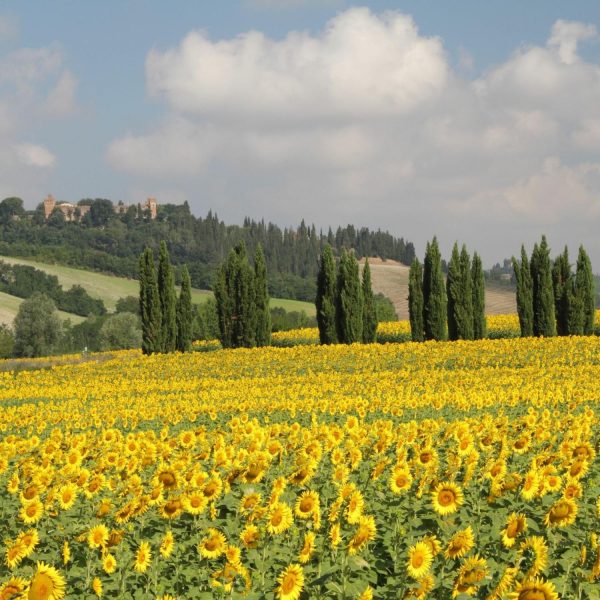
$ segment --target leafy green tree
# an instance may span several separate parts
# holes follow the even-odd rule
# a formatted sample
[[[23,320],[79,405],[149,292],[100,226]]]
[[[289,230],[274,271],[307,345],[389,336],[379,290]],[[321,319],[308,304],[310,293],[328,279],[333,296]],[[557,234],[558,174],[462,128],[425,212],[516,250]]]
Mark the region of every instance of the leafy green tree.
[[[115,313],[129,312],[140,316],[140,304],[139,297],[131,296],[127,296],[118,299],[115,306]]]
[[[131,313],[124,312],[109,316],[104,322],[99,333],[99,342],[101,350],[112,350],[136,348],[140,347],[142,340],[142,333],[139,322],[139,317]]]
[[[533,331],[535,336],[551,337],[556,335],[556,323],[554,297],[554,292],[552,282],[552,275],[549,254],[549,250],[545,235],[543,235],[539,246],[535,244],[530,264],[533,287]]]
[[[14,343],[14,335],[10,327],[5,324],[0,324],[0,358],[7,358],[11,357],[13,353]]]
[[[266,346],[270,344],[271,340],[271,316],[269,304],[270,299],[268,290],[267,271],[266,263],[262,245],[259,243],[256,250],[254,263],[255,275],[255,290],[256,294],[255,298],[256,316],[256,346]]]
[[[394,305],[390,299],[390,298],[380,292],[374,295],[374,304],[378,323],[383,322],[398,322],[398,317]]]
[[[17,197],[8,197],[0,202],[0,223],[7,225],[13,220],[22,218],[25,214],[25,212],[22,199]]]
[[[363,331],[363,304],[362,289],[360,281],[358,263],[353,253],[343,250],[339,265],[337,283],[337,294],[336,319],[338,340],[342,343],[350,344],[362,341]]]
[[[569,335],[569,315],[574,305],[576,290],[575,292],[572,280],[571,266],[569,262],[568,249],[565,245],[564,252],[555,259],[552,269],[552,278],[555,307],[556,323],[557,335],[562,336]],[[574,315],[571,315],[571,321],[574,322]]]
[[[319,263],[319,270],[317,279],[316,314],[321,344],[333,344],[338,342],[336,319],[336,303],[337,287],[335,262],[331,246],[328,243],[323,249]]]
[[[437,240],[435,236],[431,243],[427,243],[423,272],[424,329],[426,340],[446,340],[447,299],[441,262],[441,257]]]
[[[513,256],[512,263],[516,281],[516,295],[517,309],[521,332],[521,337],[529,337],[533,335],[533,286],[530,262],[525,249],[524,245],[521,246],[521,258],[520,262]]]
[[[181,274],[182,280],[180,292],[176,307],[176,318],[177,328],[176,347],[179,352],[190,352],[192,344],[192,332],[193,310],[191,291],[191,282],[187,265],[184,265]]]
[[[365,343],[376,343],[378,319],[372,287],[370,265],[366,257],[362,277],[363,316],[363,328],[362,341]]]
[[[474,252],[471,270],[472,290],[473,320],[473,339],[484,339],[487,334],[487,328],[485,312],[485,282],[483,269],[481,259],[477,252]]]
[[[160,301],[161,317],[161,339],[162,337],[161,352],[168,353],[175,351],[176,347],[177,330],[176,311],[176,296],[173,271],[167,246],[164,240],[160,243],[160,249],[157,276],[159,301]]]
[[[220,267],[214,287],[220,333],[220,340],[224,348],[251,347],[256,346],[256,310],[254,302],[255,298],[255,281],[254,272],[248,262],[245,245],[243,241],[235,246],[230,252],[228,258]]]
[[[150,354],[162,351],[162,317],[156,273],[154,263],[153,253],[150,248],[146,248],[140,257],[139,266],[139,282],[140,286],[139,301],[140,311],[142,326],[142,350],[144,354]]]
[[[411,329],[411,336],[413,341],[418,342],[424,341],[424,327],[423,280],[423,269],[417,257],[415,257],[410,267],[409,274],[409,293],[408,297],[409,311],[409,318]]]
[[[578,256],[575,276],[577,293],[581,301],[583,313],[583,335],[593,335],[594,331],[595,305],[594,300],[595,293],[594,290],[594,280],[591,263],[588,255],[583,246],[580,246]]]
[[[14,347],[14,354],[19,357],[37,357],[51,354],[59,348],[62,336],[62,323],[58,315],[54,302],[44,294],[35,292],[30,298],[22,302],[14,321],[15,342]]]

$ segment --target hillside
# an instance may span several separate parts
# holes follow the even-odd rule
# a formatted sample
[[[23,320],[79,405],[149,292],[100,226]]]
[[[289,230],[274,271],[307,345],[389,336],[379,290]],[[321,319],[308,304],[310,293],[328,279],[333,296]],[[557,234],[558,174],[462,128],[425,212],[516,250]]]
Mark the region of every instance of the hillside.
[[[12,257],[0,256],[0,260],[10,264],[17,264],[28,265],[45,272],[50,275],[55,275],[64,289],[67,289],[74,285],[81,285],[92,297],[102,299],[109,313],[114,311],[118,299],[128,296],[138,296],[139,289],[137,280],[98,273],[86,270]],[[295,300],[271,298],[271,307],[281,307],[288,311],[305,311],[307,315],[311,316],[315,314],[314,304]],[[192,289],[192,302],[199,304],[203,303],[212,296],[212,292],[206,290]],[[14,297],[2,294],[8,298]]]
[[[384,261],[376,258],[369,258],[372,277],[372,284],[374,292],[383,294],[390,298],[393,303],[400,320],[408,319],[408,281],[409,267],[395,261],[389,260]],[[508,289],[487,285],[486,290],[486,314],[491,315],[516,313],[516,302],[514,292]],[[361,260],[361,271],[365,262]]]
[[[20,304],[23,302],[23,299],[7,294],[0,292],[0,324],[11,325],[19,309]],[[58,311],[60,316],[64,320],[69,319],[73,325],[81,322],[86,318],[74,314],[61,311]]]

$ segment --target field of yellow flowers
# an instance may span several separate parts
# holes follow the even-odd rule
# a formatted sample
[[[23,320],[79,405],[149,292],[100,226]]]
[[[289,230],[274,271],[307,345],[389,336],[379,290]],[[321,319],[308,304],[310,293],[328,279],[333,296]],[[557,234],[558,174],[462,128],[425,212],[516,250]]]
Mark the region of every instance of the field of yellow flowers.
[[[508,339],[444,343],[399,343],[325,347],[309,345],[148,356],[132,351],[85,357],[60,357],[52,367],[0,371],[0,531],[1,535],[0,598],[42,600],[110,598],[160,599],[261,598],[282,600],[400,598],[520,600],[599,599],[600,591],[600,337],[540,339]],[[308,334],[291,332],[288,340]]]

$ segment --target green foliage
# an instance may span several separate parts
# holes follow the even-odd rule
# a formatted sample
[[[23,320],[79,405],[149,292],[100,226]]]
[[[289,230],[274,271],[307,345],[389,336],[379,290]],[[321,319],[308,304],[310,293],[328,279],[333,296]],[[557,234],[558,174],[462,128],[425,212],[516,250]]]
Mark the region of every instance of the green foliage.
[[[255,255],[254,264],[255,274],[255,297],[256,319],[256,346],[266,346],[270,344],[271,338],[271,314],[269,308],[269,297],[267,277],[267,271],[264,253],[261,244],[258,244]]]
[[[191,294],[191,283],[188,268],[184,265],[182,271],[181,278],[182,280],[180,293],[176,307],[176,322],[177,326],[176,347],[180,352],[188,352],[191,350],[192,338],[192,332],[193,310]]]
[[[461,318],[460,311],[460,304],[462,292],[461,286],[462,282],[461,273],[460,256],[457,243],[455,242],[449,264],[446,282],[447,296],[447,316],[448,338],[452,340],[460,339],[458,322]]]
[[[382,293],[380,292],[374,295],[373,300],[378,323],[381,322],[389,322],[398,321],[398,316],[396,313],[394,305],[390,299]]]
[[[543,235],[540,245],[536,244],[533,251],[530,264],[533,294],[533,332],[535,336],[551,337],[556,335],[556,320],[555,313],[554,292],[552,282],[552,275],[549,254],[549,250],[545,236]]]
[[[595,295],[594,288],[594,279],[590,260],[583,246],[580,246],[578,256],[576,270],[576,286],[577,294],[581,301],[583,313],[583,335],[593,335],[594,331],[594,322],[595,306],[594,299]]]
[[[101,327],[99,333],[99,344],[101,350],[114,350],[134,348],[140,347],[142,340],[142,333],[139,322],[139,317],[132,313],[123,312],[107,317]]]
[[[412,341],[421,342],[425,340],[424,327],[423,274],[423,270],[418,258],[415,257],[411,265],[409,272],[409,287],[408,294],[409,316]]]
[[[436,236],[431,243],[427,243],[423,272],[423,294],[424,316],[424,325],[425,339],[430,340],[446,340],[447,298],[445,288],[441,262],[441,257]]]
[[[158,291],[161,314],[161,352],[166,353],[175,351],[176,347],[177,330],[176,311],[176,296],[173,271],[167,246],[164,240],[160,243],[160,250],[157,274]]]
[[[375,343],[377,336],[378,315],[377,314],[372,287],[370,267],[366,257],[362,277],[363,317],[362,315],[363,324],[362,341],[365,343]]]
[[[31,297],[22,302],[14,321],[15,342],[14,347],[14,354],[19,357],[37,357],[51,354],[58,350],[62,336],[62,323],[57,313],[55,303],[46,295],[36,291]]]
[[[359,268],[357,260],[353,253],[343,250],[340,259],[337,281],[336,329],[339,342],[348,344],[361,342],[363,335],[363,302],[362,289],[359,274]]]
[[[308,317],[304,311],[287,311],[281,307],[275,307],[270,309],[272,328],[272,332],[285,331],[296,329],[313,327],[317,327],[316,317]]]
[[[474,252],[471,270],[472,296],[473,318],[473,339],[484,339],[487,335],[487,328],[485,312],[485,279],[481,259],[477,252]]]
[[[582,320],[572,312],[575,306],[582,306],[580,302],[575,302],[576,291],[573,284],[572,278],[571,267],[569,262],[568,249],[565,245],[564,252],[555,259],[552,269],[552,278],[555,307],[556,325],[557,335],[562,336],[569,335],[569,321],[571,321],[572,325],[578,328],[577,322]]]
[[[523,244],[521,250],[521,259],[519,263],[513,256],[512,261],[517,286],[516,293],[517,310],[519,318],[521,333],[521,337],[529,337],[533,335],[533,286],[530,262]]]
[[[126,296],[117,300],[115,308],[115,313],[129,312],[140,316],[140,302],[138,297],[132,296]]]
[[[14,347],[14,336],[13,332],[10,327],[5,324],[0,324],[0,358],[8,358],[12,356]]]
[[[85,350],[92,352],[100,351],[100,331],[104,323],[108,317],[104,316],[90,316],[84,321],[76,325],[70,327],[68,333],[67,351],[72,352],[81,352]]]
[[[193,340],[213,340],[218,339],[220,334],[216,300],[211,298],[202,304],[193,306],[192,337]]]
[[[321,344],[332,344],[337,343],[338,339],[336,320],[336,306],[337,286],[335,262],[332,249],[330,245],[326,245],[322,253],[319,263],[319,270],[317,279],[316,314],[320,340]]]
[[[150,248],[146,248],[140,257],[139,277],[140,289],[140,296],[139,301],[142,325],[142,350],[145,355],[162,351],[162,316],[159,296],[158,291],[158,286],[154,264],[153,253]]]
[[[245,245],[243,240],[231,250],[227,260],[220,267],[214,287],[220,334],[219,338],[224,348],[250,347],[256,346],[256,309],[254,301],[256,296],[254,272],[248,262]]]

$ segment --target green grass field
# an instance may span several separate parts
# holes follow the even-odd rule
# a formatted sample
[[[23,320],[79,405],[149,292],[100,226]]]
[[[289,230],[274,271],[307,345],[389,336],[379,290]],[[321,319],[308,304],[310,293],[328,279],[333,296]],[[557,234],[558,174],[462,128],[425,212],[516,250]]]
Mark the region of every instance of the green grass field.
[[[18,311],[20,304],[24,301],[21,298],[0,292],[0,323],[4,324],[11,325]],[[69,319],[73,325],[83,321],[84,317],[62,311],[58,311],[60,316],[64,320]]]
[[[138,295],[139,289],[137,280],[103,274],[76,268],[11,257],[0,256],[0,260],[10,264],[28,265],[56,276],[64,289],[68,289],[74,285],[81,285],[92,297],[102,299],[109,313],[114,311],[117,300],[122,297]],[[305,311],[307,315],[312,316],[316,313],[314,304],[295,300],[271,298],[271,307],[282,307],[288,311]],[[192,289],[192,301],[197,304],[202,303],[212,296],[212,292],[206,290]]]

